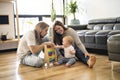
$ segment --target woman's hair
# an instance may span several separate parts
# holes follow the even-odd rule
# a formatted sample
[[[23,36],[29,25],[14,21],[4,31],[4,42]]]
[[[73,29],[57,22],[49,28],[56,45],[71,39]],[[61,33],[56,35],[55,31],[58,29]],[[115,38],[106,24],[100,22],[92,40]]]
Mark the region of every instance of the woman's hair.
[[[65,25],[63,23],[59,21],[55,21],[54,25],[53,26],[53,30],[54,36],[53,40],[55,44],[61,45],[62,43],[62,35],[61,35],[57,33],[56,34],[55,28],[57,25],[60,26],[65,30],[67,30],[67,28],[63,26]]]
[[[65,25],[63,23],[59,21],[55,21],[54,26],[53,24],[53,28],[54,30],[57,25],[60,26],[65,30],[67,30],[67,28],[63,26]]]
[[[73,38],[70,36],[66,36],[62,38],[64,39],[70,44],[74,43],[73,42]]]
[[[33,31],[35,31],[35,35],[36,43],[39,44],[40,44],[41,40],[41,36],[40,32],[41,34],[40,30],[41,31],[47,27],[48,27],[50,26],[46,23],[41,21],[35,26],[35,30]]]

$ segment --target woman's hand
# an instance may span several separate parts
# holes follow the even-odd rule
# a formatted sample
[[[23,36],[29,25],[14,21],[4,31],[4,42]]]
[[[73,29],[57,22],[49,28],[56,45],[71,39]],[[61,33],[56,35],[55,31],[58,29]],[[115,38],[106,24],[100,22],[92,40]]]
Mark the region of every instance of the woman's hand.
[[[90,57],[90,54],[89,53],[85,53],[85,57],[88,57],[86,56]]]

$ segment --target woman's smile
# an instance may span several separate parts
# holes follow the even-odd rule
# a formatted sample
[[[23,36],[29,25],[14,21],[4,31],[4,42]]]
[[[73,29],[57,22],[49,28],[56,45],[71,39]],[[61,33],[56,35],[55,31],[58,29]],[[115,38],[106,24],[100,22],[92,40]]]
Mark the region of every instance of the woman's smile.
[[[64,32],[64,30],[61,26],[57,25],[56,25],[55,29],[56,33],[61,34],[61,36]]]

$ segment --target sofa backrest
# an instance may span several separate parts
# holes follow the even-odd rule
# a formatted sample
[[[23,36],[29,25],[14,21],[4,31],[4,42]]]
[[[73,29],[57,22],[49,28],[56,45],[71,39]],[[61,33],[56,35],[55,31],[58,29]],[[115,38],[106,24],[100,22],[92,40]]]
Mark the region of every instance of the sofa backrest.
[[[89,20],[87,28],[90,30],[120,30],[120,17],[116,18],[112,18],[104,19],[97,19]]]

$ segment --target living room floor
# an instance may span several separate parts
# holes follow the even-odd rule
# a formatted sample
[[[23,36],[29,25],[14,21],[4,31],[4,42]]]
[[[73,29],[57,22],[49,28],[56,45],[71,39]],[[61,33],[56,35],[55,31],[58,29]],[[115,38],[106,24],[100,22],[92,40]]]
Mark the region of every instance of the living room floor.
[[[111,63],[108,59],[108,56],[106,55],[92,54],[96,56],[97,60],[95,65],[92,69],[87,67],[87,66],[80,62],[77,62],[72,66],[70,68],[66,67],[65,66],[64,64],[59,66],[54,66],[50,68],[48,68],[46,69],[45,67],[37,68],[32,67],[23,65],[19,65],[17,61],[16,52],[17,51],[9,51],[5,52],[0,52],[0,80],[120,80],[120,72],[118,71],[112,71],[111,68]]]

